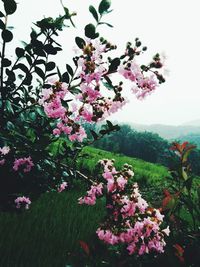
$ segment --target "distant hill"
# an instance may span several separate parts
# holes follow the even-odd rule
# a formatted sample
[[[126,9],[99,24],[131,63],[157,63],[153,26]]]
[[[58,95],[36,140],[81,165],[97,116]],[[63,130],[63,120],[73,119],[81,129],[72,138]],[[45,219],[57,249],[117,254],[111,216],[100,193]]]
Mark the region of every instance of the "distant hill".
[[[191,126],[195,126],[200,127],[200,119],[196,120],[195,120],[187,122],[181,125]]]
[[[189,125],[181,125],[177,126],[167,125],[157,124],[147,125],[137,124],[133,123],[135,124],[129,124],[132,128],[138,131],[147,131],[159,134],[161,137],[169,140],[172,139],[178,139],[183,136],[194,134],[197,136],[199,135],[200,137],[200,124],[199,122],[199,126]]]

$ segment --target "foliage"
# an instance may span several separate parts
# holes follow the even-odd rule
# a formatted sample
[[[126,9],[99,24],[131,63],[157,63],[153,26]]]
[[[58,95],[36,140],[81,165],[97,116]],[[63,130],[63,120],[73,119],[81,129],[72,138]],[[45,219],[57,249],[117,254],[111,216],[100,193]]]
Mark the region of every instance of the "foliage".
[[[198,266],[200,259],[196,254],[194,258],[195,259],[191,259],[193,252],[198,250],[199,246],[199,242],[200,203],[200,199],[199,190],[200,186],[199,179],[197,181],[194,176],[191,172],[191,166],[188,160],[189,155],[195,148],[195,146],[190,144],[187,142],[182,143],[182,144],[174,142],[171,149],[174,153],[175,161],[174,159],[174,164],[171,168],[171,173],[172,175],[169,189],[165,189],[164,193],[165,195],[162,205],[166,215],[166,218],[173,232],[173,237],[177,251],[177,256],[181,262],[186,264],[186,266]]]

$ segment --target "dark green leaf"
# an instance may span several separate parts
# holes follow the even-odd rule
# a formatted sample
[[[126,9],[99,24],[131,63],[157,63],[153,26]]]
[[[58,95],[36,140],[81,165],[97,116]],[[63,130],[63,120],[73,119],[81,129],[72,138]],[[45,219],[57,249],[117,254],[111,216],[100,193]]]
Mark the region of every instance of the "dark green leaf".
[[[94,39],[98,37],[98,33],[96,33],[96,30],[94,25],[90,23],[91,24],[89,24],[85,26],[85,36],[89,38]]]
[[[46,74],[46,78],[51,77],[49,76],[57,75],[57,72],[53,72],[55,73],[51,73],[47,75]]]
[[[108,126],[109,129],[112,129],[113,128],[113,124],[108,120],[106,120],[106,122]]]
[[[77,94],[81,93],[81,90],[78,88],[74,88],[70,89],[70,92],[73,94]]]
[[[6,69],[6,73],[8,77],[8,79],[7,83],[11,83],[15,81],[16,79],[15,74],[12,70],[11,72],[7,67]]]
[[[8,112],[9,113],[14,114],[14,110],[13,109],[10,101],[8,100],[6,100],[5,106],[6,104],[6,109]]]
[[[103,135],[104,135],[109,131],[105,130],[100,130],[99,133]]]
[[[13,35],[12,32],[11,32],[8,30],[5,29],[3,30],[1,36],[2,34],[2,38],[5,42],[9,42],[13,39]]]
[[[57,68],[57,73],[61,82],[62,79],[62,76],[60,71],[58,67]]]
[[[81,38],[80,37],[77,37],[76,36],[75,41],[77,45],[80,49],[84,49],[83,48],[86,44],[86,42]]]
[[[16,65],[15,65],[13,69],[21,69],[23,72],[28,73],[29,73],[29,70],[28,69],[24,64],[20,63]]]
[[[3,29],[1,30],[5,29],[5,25],[3,21],[1,19],[0,21],[0,29]]]
[[[41,68],[35,66],[35,71],[39,77],[40,76],[44,81],[45,77],[45,74]]]
[[[10,130],[10,131],[15,129],[15,127],[13,123],[9,121],[7,123],[7,129]]]
[[[46,71],[50,71],[54,69],[56,66],[57,65],[53,62],[48,62],[46,65]]]
[[[33,48],[33,51],[37,56],[46,57],[46,54],[42,48]]]
[[[0,17],[5,17],[5,16],[0,10]]]
[[[25,50],[22,48],[17,47],[15,51],[16,54],[18,58],[20,58],[24,56]]]
[[[35,108],[35,109],[38,114],[43,117],[46,117],[46,115],[43,109],[44,108],[42,108],[38,106]]]
[[[117,70],[118,66],[119,66],[121,61],[120,60],[119,58],[114,58],[111,62],[109,67],[109,71],[107,72],[113,72]]]
[[[96,140],[98,139],[98,135],[95,131],[91,130],[90,131],[95,141]]]
[[[45,64],[44,65],[46,64],[45,60],[41,59],[35,61],[35,65]]]
[[[73,70],[70,65],[66,64],[66,68],[68,72],[72,77],[73,75]]]
[[[32,65],[32,58],[27,54],[26,53],[26,58],[30,66]]]
[[[13,0],[3,0],[4,4],[4,8],[7,15],[13,14],[16,10],[17,8],[16,2]]]
[[[89,8],[90,13],[91,13],[97,22],[98,22],[98,14],[95,8],[93,7],[95,6],[90,5]]]
[[[102,82],[105,87],[110,90],[113,90],[115,88],[113,86],[106,82]]]
[[[98,24],[98,25],[102,25],[103,24],[108,26],[112,28],[113,28],[113,25],[110,24],[106,22],[101,22],[99,23]]]
[[[109,8],[110,8],[111,4],[111,1],[109,0],[102,0],[99,5],[99,6],[98,10],[101,15],[104,13],[107,13]]]
[[[63,82],[69,83],[69,75],[66,71],[65,74],[64,72],[61,79],[62,81]]]
[[[48,55],[49,54],[56,55],[57,54],[57,50],[52,46],[54,45],[48,44],[44,46],[44,49]]]
[[[12,63],[9,59],[5,58],[2,60],[2,63],[5,68],[6,67],[10,66]]]
[[[32,79],[32,75],[30,73],[26,73],[26,78],[24,80],[23,84],[26,85],[31,85]]]

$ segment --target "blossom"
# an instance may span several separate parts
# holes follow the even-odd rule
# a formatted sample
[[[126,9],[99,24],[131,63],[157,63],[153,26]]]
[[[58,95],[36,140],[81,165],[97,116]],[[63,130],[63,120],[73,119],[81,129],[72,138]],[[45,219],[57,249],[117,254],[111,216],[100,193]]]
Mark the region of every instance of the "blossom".
[[[67,182],[62,182],[59,186],[57,191],[60,193],[60,192],[64,191],[67,187],[68,186]]]
[[[0,166],[3,166],[5,163],[5,159],[1,159],[3,160],[0,160]]]
[[[169,227],[162,230],[161,225],[162,224],[164,215],[162,215],[158,209],[150,208],[146,200],[142,198],[137,183],[132,184],[132,187],[127,188],[128,179],[134,175],[130,165],[125,164],[123,169],[121,171],[117,171],[113,165],[114,161],[112,160],[104,159],[99,161],[103,168],[103,172],[102,176],[105,182],[98,185],[91,186],[85,197],[79,199],[80,204],[94,205],[96,202],[96,198],[103,195],[102,189],[104,184],[107,198],[106,207],[108,209],[108,213],[105,222],[98,228],[96,232],[100,240],[109,245],[124,244],[130,255],[135,254],[140,255],[147,254],[152,252],[163,253],[165,245],[164,236],[169,234]],[[97,190],[98,186],[100,190]],[[129,188],[132,190],[129,192]]]
[[[169,236],[170,232],[169,226],[166,227],[168,228],[166,228],[161,231],[166,234],[168,236]]]
[[[31,203],[31,200],[27,197],[23,196],[21,197],[17,197],[14,202],[15,202],[16,206],[17,209],[21,208],[23,206],[26,208],[24,209],[29,209],[29,207]]]
[[[32,160],[30,156],[26,158],[23,158],[15,159],[13,167],[14,171],[18,171],[21,165],[23,167],[23,171],[24,173],[29,172],[30,172],[33,166],[34,166],[34,162],[33,164]]]
[[[5,146],[1,148],[0,149],[0,153],[3,155],[7,155],[10,151],[10,147],[9,146]]]

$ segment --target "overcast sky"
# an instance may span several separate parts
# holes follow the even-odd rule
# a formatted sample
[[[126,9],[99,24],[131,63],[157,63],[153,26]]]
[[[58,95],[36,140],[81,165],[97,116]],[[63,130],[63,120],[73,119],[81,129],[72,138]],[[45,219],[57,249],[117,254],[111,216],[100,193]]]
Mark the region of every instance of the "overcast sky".
[[[160,86],[156,92],[143,101],[138,101],[133,95],[129,95],[130,103],[117,113],[113,118],[125,122],[129,121],[144,124],[150,124],[157,123],[178,125],[188,121],[200,119],[200,82],[199,84],[200,72],[199,66],[200,58],[200,44],[199,27],[200,23],[199,8],[199,0],[128,0],[112,0],[112,6],[114,11],[105,17],[105,20],[114,25],[114,28],[102,27],[99,32],[114,43],[118,45],[121,52],[127,41],[132,41],[138,36],[144,44],[148,46],[147,57],[150,61],[152,56],[157,52],[164,52],[167,57],[166,66],[170,72],[165,84]],[[53,17],[63,12],[59,0],[18,0],[18,11],[9,22],[15,26],[15,32],[16,43],[20,40],[28,40],[28,34],[33,22],[49,16]],[[66,28],[60,37],[60,41],[64,48],[64,53],[57,60],[57,65],[62,65],[72,58],[72,51],[74,36],[83,35],[83,28],[86,23],[95,22],[87,10],[90,4],[97,6],[100,1],[92,0],[63,0],[63,2],[72,11],[77,11],[78,16],[74,19],[77,29],[70,29]],[[148,63],[147,59],[144,63]]]

